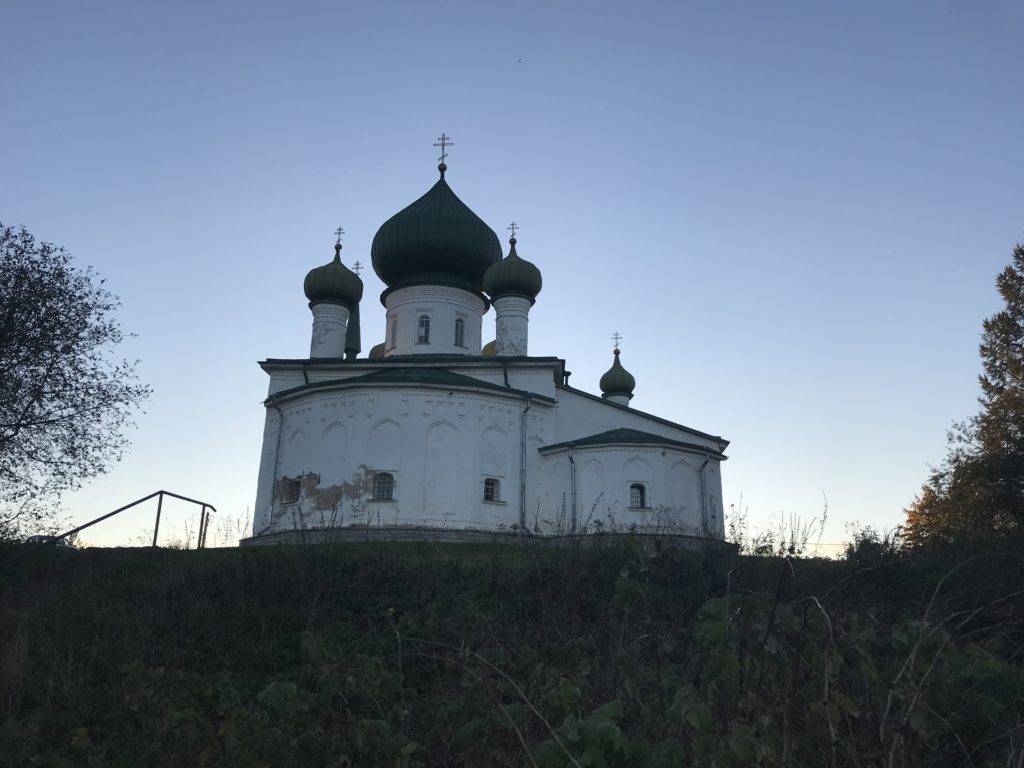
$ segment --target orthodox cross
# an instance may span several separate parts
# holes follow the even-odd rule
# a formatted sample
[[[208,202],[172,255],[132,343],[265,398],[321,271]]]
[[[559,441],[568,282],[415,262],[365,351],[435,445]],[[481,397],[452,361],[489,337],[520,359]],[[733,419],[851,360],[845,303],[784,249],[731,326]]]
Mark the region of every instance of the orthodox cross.
[[[441,137],[438,138],[436,143],[433,146],[441,148],[442,152],[438,160],[443,163],[447,155],[446,148],[454,144],[449,137],[447,137],[445,133],[442,133]]]
[[[337,237],[336,243],[340,245],[342,236],[346,232],[339,226],[334,232]]]
[[[511,231],[511,237],[514,239],[516,235],[516,231],[521,228],[513,220],[509,226],[506,229]]]
[[[354,264],[353,266],[353,270],[357,276],[358,275],[359,275],[362,267],[361,263],[357,260]]]
[[[614,349],[619,349],[619,343],[622,338],[621,334],[616,330],[611,337],[615,344]]]

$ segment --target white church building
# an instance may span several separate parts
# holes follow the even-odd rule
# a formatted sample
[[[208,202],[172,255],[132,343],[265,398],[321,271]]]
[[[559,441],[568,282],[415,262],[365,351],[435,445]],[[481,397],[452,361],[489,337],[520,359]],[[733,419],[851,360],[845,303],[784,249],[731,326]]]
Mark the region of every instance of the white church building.
[[[439,180],[420,198],[390,218],[377,231],[371,250],[373,268],[387,287],[380,297],[387,314],[382,343],[360,358],[359,306],[364,288],[359,277],[342,263],[340,241],[331,262],[309,272],[303,285],[313,319],[309,356],[261,361],[269,383],[252,537],[247,544],[294,539],[299,531],[321,531],[340,538],[379,536],[472,538],[487,534],[562,535],[615,531],[645,532],[721,540],[725,537],[720,467],[728,441],[630,407],[635,381],[621,363],[618,347],[595,395],[569,385],[565,359],[529,356],[529,313],[543,287],[539,268],[517,255],[514,235],[504,256],[497,234],[458,198],[447,183],[443,154]]]

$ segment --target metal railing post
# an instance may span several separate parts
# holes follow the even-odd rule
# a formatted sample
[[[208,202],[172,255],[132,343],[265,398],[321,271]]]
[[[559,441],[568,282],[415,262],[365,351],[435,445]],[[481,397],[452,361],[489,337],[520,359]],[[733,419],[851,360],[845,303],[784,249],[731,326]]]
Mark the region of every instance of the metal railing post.
[[[158,505],[156,514],[153,538],[152,547],[157,547],[157,539],[161,515],[163,498],[163,492],[160,490],[158,498]]]

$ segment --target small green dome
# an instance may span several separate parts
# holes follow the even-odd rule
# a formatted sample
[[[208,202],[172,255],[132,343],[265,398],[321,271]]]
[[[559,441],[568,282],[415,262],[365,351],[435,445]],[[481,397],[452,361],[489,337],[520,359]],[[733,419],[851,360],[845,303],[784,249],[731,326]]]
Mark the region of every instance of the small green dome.
[[[306,276],[304,282],[304,292],[310,303],[325,302],[337,303],[347,306],[350,310],[361,300],[363,292],[363,284],[360,278],[340,261],[341,244],[336,244],[334,259],[326,265],[311,270]]]
[[[496,357],[496,340],[492,340],[482,347],[481,356]]]
[[[615,348],[613,365],[601,378],[599,384],[603,397],[608,397],[614,395],[625,395],[631,397],[635,386],[635,378],[622,367],[619,359],[620,351]]]
[[[374,359],[385,358],[385,343],[381,341],[381,343],[374,345],[371,349],[369,353],[369,358]]]
[[[426,194],[386,221],[375,235],[371,249],[372,262],[375,272],[390,290],[411,285],[426,284],[452,285],[476,293],[481,292],[484,272],[502,258],[501,247],[496,234],[456,196],[444,179],[444,168],[440,166],[441,177]]]
[[[488,268],[483,279],[484,290],[493,299],[500,296],[517,295],[527,297],[533,303],[542,288],[542,278],[539,269],[532,263],[519,257],[516,251],[517,240],[514,236],[510,241],[510,249],[508,257]]]

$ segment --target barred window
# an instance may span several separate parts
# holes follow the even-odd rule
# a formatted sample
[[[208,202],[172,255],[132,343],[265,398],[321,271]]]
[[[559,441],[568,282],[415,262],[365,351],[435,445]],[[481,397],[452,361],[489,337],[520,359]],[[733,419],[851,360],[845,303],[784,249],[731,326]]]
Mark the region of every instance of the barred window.
[[[630,498],[630,502],[629,507],[633,509],[643,509],[647,508],[646,489],[644,485],[640,483],[632,483],[629,488]]]
[[[500,489],[500,480],[493,478],[486,478],[484,481],[484,501],[491,502],[501,502]]]
[[[429,344],[430,338],[430,317],[427,315],[420,315],[418,321],[417,344]]]
[[[373,487],[373,500],[384,501],[394,500],[394,476],[388,472],[377,472],[374,478]]]
[[[461,318],[457,318],[455,322],[455,336],[454,340],[455,346],[461,347],[465,346],[464,340],[465,332],[465,321]]]
[[[300,493],[300,481],[297,477],[293,479],[285,477],[280,480],[279,487],[279,496],[281,504],[292,504],[299,501]]]
[[[397,345],[397,318],[392,321],[390,336],[390,344],[389,349],[394,349]]]

